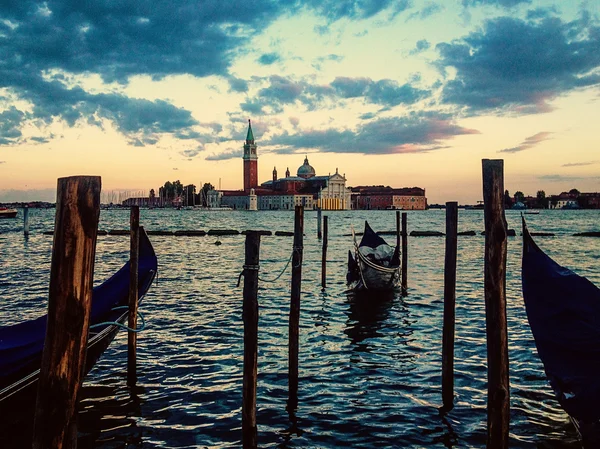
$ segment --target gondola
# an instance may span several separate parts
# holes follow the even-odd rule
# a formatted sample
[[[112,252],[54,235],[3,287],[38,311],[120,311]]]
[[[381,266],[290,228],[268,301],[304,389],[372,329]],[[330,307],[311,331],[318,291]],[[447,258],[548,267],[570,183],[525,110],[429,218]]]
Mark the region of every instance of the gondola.
[[[350,289],[356,291],[392,291],[398,286],[400,275],[400,247],[392,248],[385,240],[372,230],[367,221],[365,221],[365,229],[359,244],[353,230],[354,246],[354,254],[349,250],[348,257],[348,263],[347,282]]]
[[[600,448],[600,289],[587,279],[558,264],[542,251],[533,240],[523,219],[522,289],[529,323],[534,337],[538,352],[551,386],[559,403],[571,418],[579,433],[586,448]]]
[[[35,319],[0,328],[0,409],[8,409],[9,404],[18,403],[20,408],[27,402],[35,399],[35,392],[41,364],[41,360],[46,331],[47,315]],[[123,267],[103,283],[93,288],[92,301],[86,360],[85,373],[88,373],[114,338],[121,326],[115,323],[123,324],[128,316],[127,308],[129,295],[130,265],[128,261]],[[146,294],[157,272],[157,257],[145,231],[140,226],[138,290],[140,300]]]

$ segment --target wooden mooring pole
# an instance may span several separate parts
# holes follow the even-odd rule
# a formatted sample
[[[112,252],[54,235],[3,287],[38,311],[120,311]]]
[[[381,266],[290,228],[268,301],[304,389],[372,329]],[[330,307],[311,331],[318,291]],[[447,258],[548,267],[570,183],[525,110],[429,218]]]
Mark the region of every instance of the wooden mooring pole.
[[[52,250],[47,327],[38,385],[37,399],[35,412],[32,445],[34,449],[69,449],[77,447],[76,404],[84,373],[92,294],[94,263],[100,204],[101,178],[93,176],[78,176],[58,179],[54,238]]]
[[[402,255],[401,278],[401,287],[402,295],[405,296],[407,295],[407,280],[408,260],[407,223],[407,213],[403,211],[402,216],[402,232],[401,230],[402,238]]]
[[[321,239],[322,237],[322,211],[320,207],[317,210],[317,235],[318,239]]]
[[[242,431],[243,449],[257,448],[256,398],[257,392],[257,364],[258,342],[258,278],[260,239],[260,233],[255,231],[247,231],[245,245],[245,255],[243,301],[244,342],[243,375]]]
[[[29,207],[25,206],[23,211],[24,213],[23,217],[24,223],[24,236],[26,239],[29,235],[30,231],[29,210]]]
[[[140,220],[139,206],[132,206],[130,213],[130,275],[129,298],[129,304],[128,327],[131,329],[137,329],[138,293],[139,246],[139,218]],[[130,386],[135,386],[137,381],[136,364],[137,336],[136,332],[128,331],[128,354],[127,377],[127,384]]]
[[[326,287],[326,273],[327,257],[328,235],[328,216],[326,215],[322,218],[324,219],[323,226],[323,232],[324,230],[322,245],[322,284],[322,288],[325,289]]]
[[[442,394],[443,404],[442,411],[447,412],[453,409],[454,389],[454,353],[455,319],[456,277],[457,253],[457,238],[458,206],[458,202],[446,202],[446,231],[444,275],[444,303],[442,365]]]
[[[291,297],[289,321],[289,354],[288,358],[289,370],[288,378],[289,388],[288,411],[292,411],[297,408],[298,400],[298,381],[299,337],[300,300],[301,292],[302,265],[303,249],[303,215],[304,210],[302,206],[295,206],[294,238],[292,264]]]
[[[509,384],[506,303],[507,226],[504,212],[503,197],[504,193],[503,172],[503,160],[494,160],[482,159],[485,236],[484,276],[488,369],[488,404],[487,449],[508,449],[509,423],[509,407],[510,397]]]

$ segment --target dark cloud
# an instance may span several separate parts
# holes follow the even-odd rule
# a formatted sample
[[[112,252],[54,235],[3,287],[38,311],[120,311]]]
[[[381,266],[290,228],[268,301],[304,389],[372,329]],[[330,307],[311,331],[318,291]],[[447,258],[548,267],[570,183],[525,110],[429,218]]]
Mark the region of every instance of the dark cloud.
[[[209,155],[205,159],[209,161],[215,161],[241,158],[244,152],[240,149],[231,149],[231,148],[221,153]]]
[[[309,0],[301,3],[307,4],[326,17],[331,21],[335,21],[342,18],[359,19],[367,19],[383,11],[387,11],[393,17],[409,8],[412,3],[408,0]]]
[[[573,167],[584,166],[595,165],[600,163],[600,161],[591,161],[587,162],[583,162],[567,163],[562,165],[562,167]]]
[[[579,88],[600,84],[600,51],[600,27],[584,14],[582,19],[566,23],[548,13],[539,19],[526,21],[505,17],[487,21],[483,29],[471,33],[462,39],[437,45],[441,58],[437,64],[444,70],[452,66],[456,71],[456,77],[448,81],[442,91],[443,102],[468,107],[471,111],[508,110],[518,114],[546,112],[552,109],[547,102],[560,95]]]
[[[433,15],[443,10],[444,9],[441,4],[433,3],[429,3],[421,9],[415,12],[410,14],[407,20],[414,20],[412,19],[424,20]]]
[[[426,152],[442,148],[444,141],[459,135],[477,134],[478,131],[462,127],[454,123],[450,116],[442,114],[430,113],[414,114],[404,117],[382,118],[361,125],[356,131],[335,129],[315,130],[301,130],[294,134],[286,132],[274,136],[261,144],[275,147],[274,152],[279,153],[292,153],[312,149],[317,149],[321,152],[377,154],[414,153]]]
[[[262,54],[258,59],[258,62],[263,65],[270,65],[280,61],[281,60],[281,56],[279,54],[275,53],[264,53],[266,54]]]
[[[514,153],[524,151],[532,148],[538,144],[544,141],[549,139],[553,132],[540,132],[532,136],[528,137],[522,142],[518,146],[497,151],[500,153]]]
[[[462,2],[464,7],[484,5],[489,5],[507,8],[510,8],[522,4],[530,4],[532,0],[463,0]]]
[[[412,55],[420,53],[430,48],[431,44],[427,40],[423,39],[416,42],[415,47],[414,49],[410,51],[411,56]]]
[[[232,77],[228,77],[228,81],[230,86],[230,91],[241,93],[244,93],[248,91],[248,82],[245,80],[230,76]]]
[[[21,139],[22,135],[20,129],[25,116],[23,112],[17,109],[13,105],[10,108],[0,113],[0,145],[7,145],[16,143]]]

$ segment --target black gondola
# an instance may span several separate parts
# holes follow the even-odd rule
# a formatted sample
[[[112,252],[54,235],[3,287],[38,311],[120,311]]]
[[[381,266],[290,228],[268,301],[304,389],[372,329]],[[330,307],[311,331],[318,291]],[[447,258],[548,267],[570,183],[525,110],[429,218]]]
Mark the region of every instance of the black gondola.
[[[350,289],[357,291],[365,290],[380,291],[393,291],[398,285],[400,277],[400,249],[398,245],[394,250],[385,240],[372,230],[367,221],[365,221],[365,230],[359,245],[354,236],[354,256],[349,250],[348,261],[347,283]]]
[[[571,418],[579,432],[585,447],[592,448],[600,447],[600,289],[587,279],[558,264],[542,251],[533,240],[523,219],[522,288],[528,319],[547,377],[559,403]]]
[[[20,401],[24,397],[31,397],[37,383],[46,331],[47,315],[36,319],[9,326],[0,327],[0,407],[4,408],[14,401]],[[93,289],[92,304],[86,361],[86,375],[114,338],[120,326],[112,323],[123,323],[129,314],[127,309],[129,294],[130,264],[128,261],[123,267],[107,280]],[[145,231],[140,227],[138,290],[140,299],[146,294],[157,272],[157,257]],[[20,408],[25,404],[20,403]]]

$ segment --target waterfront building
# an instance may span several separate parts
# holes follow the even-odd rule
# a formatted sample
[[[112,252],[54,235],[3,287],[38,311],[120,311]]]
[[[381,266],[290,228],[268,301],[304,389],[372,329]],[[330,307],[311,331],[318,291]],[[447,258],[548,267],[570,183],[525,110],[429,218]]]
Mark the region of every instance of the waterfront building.
[[[353,208],[366,210],[379,209],[418,210],[423,210],[427,209],[427,199],[425,195],[425,189],[418,187],[393,188],[388,186],[359,186],[351,188]]]

